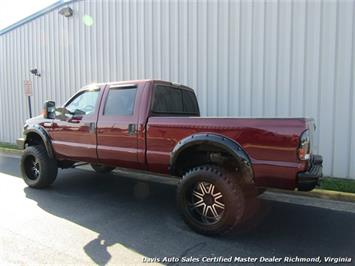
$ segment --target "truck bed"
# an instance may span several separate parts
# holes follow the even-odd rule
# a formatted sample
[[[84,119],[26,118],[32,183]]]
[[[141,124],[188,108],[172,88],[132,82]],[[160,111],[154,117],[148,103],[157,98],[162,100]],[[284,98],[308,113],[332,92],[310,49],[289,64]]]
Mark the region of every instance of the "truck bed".
[[[164,173],[167,171],[166,166],[169,161],[171,152],[179,140],[196,133],[206,132],[218,134],[228,137],[240,144],[250,157],[253,167],[255,182],[260,186],[266,185],[271,182],[281,188],[293,188],[295,185],[295,177],[297,172],[304,171],[307,166],[305,162],[300,162],[297,158],[298,137],[304,130],[307,119],[303,118],[240,118],[188,117],[150,117],[147,126],[147,161],[149,170]]]

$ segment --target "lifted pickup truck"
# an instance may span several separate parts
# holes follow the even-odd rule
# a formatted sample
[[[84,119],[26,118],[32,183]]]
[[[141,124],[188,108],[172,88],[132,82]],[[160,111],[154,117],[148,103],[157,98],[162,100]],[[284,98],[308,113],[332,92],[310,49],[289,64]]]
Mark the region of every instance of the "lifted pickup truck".
[[[313,120],[302,118],[279,119],[249,118],[223,118],[201,117],[196,97],[192,88],[164,81],[152,80],[141,80],[89,85],[78,92],[59,108],[55,108],[55,102],[45,102],[43,115],[25,121],[24,137],[18,140],[18,145],[25,149],[21,162],[21,171],[25,182],[32,188],[44,188],[52,184],[56,178],[58,167],[65,168],[74,167],[83,162],[90,163],[95,171],[102,173],[107,173],[118,167],[155,175],[167,179],[178,179],[177,204],[185,221],[192,229],[204,234],[214,235],[241,228],[251,216],[251,210],[255,212],[258,189],[265,188],[278,188],[292,190],[312,190],[322,175],[322,156],[312,154],[313,135],[315,127]]]

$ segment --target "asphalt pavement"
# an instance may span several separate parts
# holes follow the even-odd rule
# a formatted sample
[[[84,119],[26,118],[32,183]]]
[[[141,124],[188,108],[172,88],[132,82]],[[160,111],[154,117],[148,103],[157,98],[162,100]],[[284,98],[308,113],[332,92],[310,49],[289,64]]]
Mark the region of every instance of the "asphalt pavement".
[[[56,181],[53,186],[45,190],[36,190],[28,188],[19,176],[19,158],[0,155],[0,265],[17,264],[25,265],[36,264],[70,264],[83,265],[96,264],[105,265],[141,264],[148,261],[153,261],[171,265],[183,264],[180,258],[196,259],[201,263],[202,259],[235,258],[256,258],[259,263],[261,258],[310,257],[320,256],[322,261],[327,257],[338,258],[352,258],[352,262],[347,265],[354,264],[355,254],[355,203],[343,203],[317,199],[295,199],[273,193],[266,193],[262,200],[262,210],[257,227],[246,233],[239,235],[229,235],[215,238],[199,235],[189,229],[184,223],[177,212],[175,205],[175,187],[166,185],[142,182],[113,175],[101,175],[91,171],[79,169],[60,170]],[[169,261],[163,261],[165,256]]]

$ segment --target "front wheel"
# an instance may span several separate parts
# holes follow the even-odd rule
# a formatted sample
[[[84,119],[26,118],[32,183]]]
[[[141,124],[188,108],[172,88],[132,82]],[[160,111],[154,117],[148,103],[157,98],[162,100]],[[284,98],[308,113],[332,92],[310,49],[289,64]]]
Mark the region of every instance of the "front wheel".
[[[246,212],[247,205],[245,193],[233,174],[219,167],[212,165],[205,165],[193,169],[186,174],[184,176],[178,187],[177,194],[177,201],[178,207],[187,225],[197,232],[208,235],[219,235],[235,229],[239,227],[244,219]]]
[[[21,158],[20,166],[23,179],[27,185],[33,188],[44,188],[50,186],[55,180],[57,176],[58,169],[56,160],[49,157],[46,150],[43,146],[38,145],[36,146],[30,146],[26,148]]]

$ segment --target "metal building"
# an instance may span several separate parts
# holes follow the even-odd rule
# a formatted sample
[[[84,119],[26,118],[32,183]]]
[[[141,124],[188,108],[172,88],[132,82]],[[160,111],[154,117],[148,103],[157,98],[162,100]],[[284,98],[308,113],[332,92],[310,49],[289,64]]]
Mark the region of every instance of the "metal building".
[[[326,175],[355,178],[355,132],[354,109],[355,20],[355,2],[346,0],[242,1],[225,0],[221,1],[188,0],[107,0],[61,1],[5,29],[0,32],[0,142],[14,142],[21,134],[23,122],[28,116],[28,103],[24,93],[24,80],[32,80],[33,86],[32,104],[35,114],[39,113],[44,100],[51,99],[61,104],[78,89],[87,83],[119,80],[153,78],[173,81],[191,86],[197,92],[203,115],[212,116],[291,117],[303,116],[314,117],[318,126],[317,141],[318,150],[324,157],[324,171]],[[58,12],[65,7],[70,7],[74,13],[67,18]],[[39,69],[40,78],[31,74],[30,69]]]

